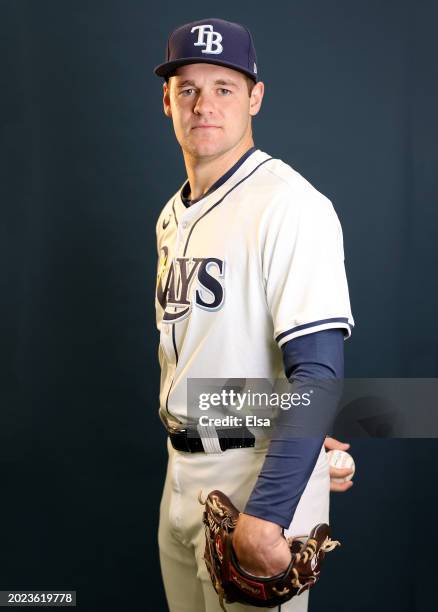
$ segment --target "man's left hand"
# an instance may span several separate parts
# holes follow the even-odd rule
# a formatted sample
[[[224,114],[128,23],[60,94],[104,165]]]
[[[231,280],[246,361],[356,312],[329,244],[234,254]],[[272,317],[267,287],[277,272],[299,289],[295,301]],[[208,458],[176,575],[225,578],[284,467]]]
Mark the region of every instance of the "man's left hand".
[[[274,523],[249,515],[241,513],[238,518],[236,527],[233,533],[232,544],[240,565],[244,570],[253,575],[268,577],[282,573],[287,569],[291,560],[291,553],[287,542],[282,533],[281,527]]]
[[[233,536],[233,547],[240,565],[245,571],[256,576],[263,576],[267,577],[278,574],[286,570],[291,560],[291,553],[287,542],[283,535],[279,525],[241,512]],[[344,477],[353,471],[349,468],[342,469],[330,467],[330,492],[345,492],[353,486],[353,481],[347,481],[342,483],[334,482],[334,478]],[[326,437],[324,443],[326,451],[339,449],[346,451],[350,448],[350,444],[341,442],[331,437]]]

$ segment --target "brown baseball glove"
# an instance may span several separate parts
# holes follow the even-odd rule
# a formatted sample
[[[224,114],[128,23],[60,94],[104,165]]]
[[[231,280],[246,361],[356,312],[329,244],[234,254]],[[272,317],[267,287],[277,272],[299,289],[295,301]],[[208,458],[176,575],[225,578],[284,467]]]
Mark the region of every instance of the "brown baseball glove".
[[[203,502],[200,495],[199,500],[205,507],[203,518],[206,540],[204,558],[214,587],[219,596],[221,608],[226,611],[224,603],[240,602],[258,607],[273,607],[285,602],[313,586],[319,578],[321,562],[326,554],[341,543],[330,539],[330,530],[328,524],[317,524],[307,536],[288,538],[292,559],[284,573],[270,577],[258,577],[250,574],[240,567],[232,546],[232,535],[240,513],[225,494],[214,489]]]

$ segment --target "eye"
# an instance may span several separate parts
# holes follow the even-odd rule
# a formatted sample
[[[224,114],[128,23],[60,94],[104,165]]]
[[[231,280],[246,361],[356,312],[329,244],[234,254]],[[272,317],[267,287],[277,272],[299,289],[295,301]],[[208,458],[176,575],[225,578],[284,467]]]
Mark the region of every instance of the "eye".
[[[188,97],[194,90],[193,88],[189,88],[182,90],[179,94],[185,97]]]
[[[231,94],[232,93],[231,90],[224,88],[219,88],[219,93],[220,91],[221,95],[227,96]]]

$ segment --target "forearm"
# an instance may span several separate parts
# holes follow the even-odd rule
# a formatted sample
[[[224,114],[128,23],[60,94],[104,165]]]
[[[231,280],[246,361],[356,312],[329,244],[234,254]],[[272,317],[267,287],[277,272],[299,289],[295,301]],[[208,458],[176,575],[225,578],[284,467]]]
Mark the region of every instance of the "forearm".
[[[340,386],[339,382],[343,377],[343,332],[339,329],[318,332],[294,339],[285,345],[283,355],[286,373],[290,381],[294,383],[298,392],[302,393],[310,390],[317,391],[318,397],[309,407],[283,412],[276,424],[262,469],[244,511],[245,513],[287,528],[289,527],[299,501],[315,466],[325,438],[335,417],[339,400]]]

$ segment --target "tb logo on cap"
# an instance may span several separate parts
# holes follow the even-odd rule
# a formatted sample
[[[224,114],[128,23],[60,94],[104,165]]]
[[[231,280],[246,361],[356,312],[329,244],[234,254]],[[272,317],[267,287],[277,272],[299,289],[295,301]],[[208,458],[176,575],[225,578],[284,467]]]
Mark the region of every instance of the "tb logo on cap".
[[[194,46],[204,46],[207,48],[202,49],[202,53],[219,54],[223,52],[223,46],[220,44],[222,40],[222,35],[218,32],[214,31],[212,25],[201,25],[199,26],[194,26],[191,30],[191,34],[197,30],[198,30],[198,37],[197,42],[194,43]]]

